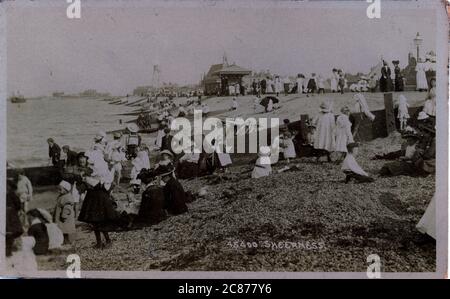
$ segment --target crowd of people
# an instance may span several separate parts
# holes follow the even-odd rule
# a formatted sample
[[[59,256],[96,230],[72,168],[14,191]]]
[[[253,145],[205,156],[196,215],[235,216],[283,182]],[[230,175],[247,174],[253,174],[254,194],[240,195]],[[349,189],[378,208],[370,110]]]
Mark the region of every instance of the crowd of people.
[[[33,253],[38,256],[48,254],[49,250],[70,244],[76,237],[76,221],[87,223],[91,226],[96,239],[95,248],[105,248],[111,245],[110,231],[129,229],[155,224],[165,219],[170,215],[178,215],[188,211],[187,203],[193,199],[193,195],[185,191],[178,179],[211,174],[216,170],[225,172],[227,166],[232,163],[230,155],[217,151],[195,154],[190,151],[177,155],[172,151],[171,142],[170,118],[166,116],[159,119],[159,131],[153,147],[156,154],[155,164],[151,166],[149,156],[150,152],[149,147],[143,144],[137,124],[128,124],[124,134],[115,132],[111,141],[103,131],[97,133],[89,149],[76,153],[67,145],[60,147],[53,138],[48,138],[49,163],[58,170],[61,178],[58,188],[58,194],[52,214],[44,209],[28,208],[28,204],[33,201],[33,187],[23,170],[17,169],[12,177],[8,177],[7,224],[7,256],[11,256],[22,247],[13,241],[25,233],[34,238]],[[130,205],[132,201],[139,201],[138,209],[131,212],[117,204],[115,194],[123,192],[123,173],[127,164],[131,164],[130,178],[126,191]]]
[[[98,132],[88,150],[81,152],[74,152],[69,145],[59,146],[52,137],[48,139],[49,161],[59,171],[61,178],[53,212],[40,208],[29,208],[33,198],[33,186],[23,170],[17,169],[12,177],[7,178],[7,199],[6,252],[8,257],[14,256],[19,257],[22,251],[31,249],[35,255],[45,255],[51,250],[71,243],[75,239],[77,221],[91,225],[96,241],[94,247],[99,249],[111,246],[110,231],[125,230],[159,223],[171,215],[178,215],[188,211],[187,204],[196,196],[185,191],[179,179],[188,179],[211,174],[217,171],[225,172],[232,163],[230,155],[217,149],[215,139],[211,144],[214,150],[195,153],[190,148],[177,155],[172,149],[172,134],[170,127],[173,116],[166,110],[157,114],[158,131],[154,146],[157,154],[154,165],[150,163],[150,149],[142,141],[137,124],[129,124],[123,134],[117,131],[109,141],[105,132]],[[341,165],[341,170],[345,176],[344,182],[372,183],[377,177],[367,173],[357,162],[359,144],[355,140],[355,121],[348,106],[341,107],[339,115],[335,116],[331,102],[322,102],[318,115],[305,123],[305,132],[291,125],[290,121],[286,120],[279,139],[281,154],[288,166],[297,157],[326,157],[330,163],[333,152],[335,157],[334,162]],[[407,98],[400,94],[398,100],[398,118],[404,142],[400,151],[378,155],[372,158],[388,160],[377,175],[381,177],[402,175],[415,176],[427,176],[435,173],[435,130],[436,102],[435,79],[430,83],[424,108],[414,120],[409,114]],[[272,157],[270,146],[261,146],[250,176],[255,179],[271,175],[273,166],[278,163],[279,157]],[[131,164],[130,179],[126,192],[130,202],[139,201],[138,208],[131,212],[120,207],[115,199],[115,194],[123,188],[124,164]],[[359,112],[372,122],[375,116],[370,112],[363,94],[357,93],[354,97],[356,108],[353,112]],[[332,83],[335,92],[343,92],[342,71],[332,70],[337,75]],[[323,89],[316,79],[314,73],[306,86],[308,93]],[[200,107],[206,115],[210,108],[192,100],[188,107]],[[234,97],[230,109],[235,111],[240,106]],[[179,105],[178,116],[188,112]],[[274,92],[281,92],[280,88],[287,85],[277,84]],[[298,75],[300,87],[303,77]],[[191,139],[195,147],[195,138]],[[20,238],[25,232],[27,236]]]
[[[279,75],[264,74],[252,79],[248,86],[241,83],[228,84],[227,95],[234,96],[250,94],[259,96],[273,94],[277,96],[291,94],[305,94],[307,95],[322,94],[326,92],[339,93],[345,93],[345,91],[356,92],[388,92],[393,91],[400,92],[405,91],[406,79],[404,72],[400,67],[400,60],[392,60],[393,72],[387,61],[383,60],[381,68],[366,75],[361,75],[355,78],[348,79],[346,75],[342,69],[333,68],[329,76],[323,76],[320,74],[312,73],[308,76],[301,73],[297,74],[295,78],[288,76],[282,77]],[[416,91],[425,91],[429,90],[429,79],[435,75],[435,68],[429,56],[425,60],[419,59],[416,64],[415,70],[416,74]]]
[[[347,106],[341,107],[339,116],[334,114],[330,103],[325,102],[320,105],[319,114],[307,123],[306,132],[291,127],[289,120],[285,120],[286,125],[280,137],[281,155],[288,165],[293,158],[307,156],[317,157],[317,160],[325,156],[328,162],[332,162],[332,154],[336,164],[341,164],[341,169],[346,177],[344,182],[348,183],[352,180],[362,183],[369,183],[374,181],[375,177],[371,176],[360,167],[356,160],[359,144],[353,140],[359,125],[355,126],[356,120],[352,117],[350,108]],[[401,150],[383,155],[377,155],[372,159],[380,159],[395,160],[384,165],[376,175],[380,177],[401,175],[414,176],[427,176],[435,172],[435,113],[436,105],[435,80],[433,79],[423,108],[414,118],[409,115],[407,98],[400,93],[396,106],[398,112],[397,116],[400,126],[399,130],[404,140]],[[278,157],[270,157],[270,150],[264,147],[260,149],[259,157],[255,164],[252,177],[257,178],[271,175],[273,162],[278,161]],[[355,112],[360,112],[368,121],[372,121],[376,118],[370,111],[363,94],[359,93],[353,96],[356,106]],[[272,162],[265,165],[260,162],[263,160]]]

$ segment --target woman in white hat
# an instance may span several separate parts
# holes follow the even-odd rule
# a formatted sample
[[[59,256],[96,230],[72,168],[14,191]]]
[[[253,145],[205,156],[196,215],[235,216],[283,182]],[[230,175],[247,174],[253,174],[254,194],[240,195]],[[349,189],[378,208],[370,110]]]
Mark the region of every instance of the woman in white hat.
[[[103,149],[101,150],[105,150],[107,146],[107,137],[105,132],[103,131],[99,131],[94,137],[94,142],[92,145],[91,149],[94,149],[94,147],[101,148]]]
[[[259,156],[255,164],[251,177],[254,178],[259,178],[269,176],[272,172],[271,162],[270,155],[271,150],[270,147],[266,146],[261,146],[259,152]]]
[[[429,118],[428,114],[426,112],[422,111],[420,111],[417,118],[418,121],[423,121]]]
[[[92,170],[91,174],[83,177],[83,179],[87,187],[87,191],[77,220],[91,224],[93,228],[96,240],[95,248],[101,249],[105,246],[109,246],[112,242],[109,236],[108,231],[112,228],[111,224],[116,220],[118,216],[113,206],[113,202],[108,191],[113,180],[113,173],[109,170],[105,161],[95,153],[89,152],[84,153],[88,159],[89,166]],[[106,243],[103,245],[101,238],[101,233],[103,233]]]
[[[428,91],[428,84],[425,71],[425,65],[422,60],[423,59],[419,58],[418,61],[416,68],[416,90],[419,91]]]

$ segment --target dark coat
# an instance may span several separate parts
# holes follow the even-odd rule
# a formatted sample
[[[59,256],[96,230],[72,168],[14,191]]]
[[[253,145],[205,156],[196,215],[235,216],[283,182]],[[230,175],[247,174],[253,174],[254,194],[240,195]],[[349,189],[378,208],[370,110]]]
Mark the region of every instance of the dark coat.
[[[21,203],[19,198],[13,190],[8,190],[6,198],[6,235],[12,238],[16,238],[23,233],[22,225],[18,213],[21,208]]]
[[[164,150],[168,150],[172,152],[173,153],[171,145],[171,140],[172,142],[173,136],[171,135],[166,135],[162,138],[161,145],[161,151]]]
[[[267,84],[267,83],[265,79],[264,79],[260,81],[261,92],[264,94],[266,90]]]
[[[381,76],[379,81],[380,83],[380,91],[383,92],[387,92],[391,91],[391,84],[392,86],[391,77],[391,69],[388,67],[382,67],[381,72]]]
[[[394,70],[395,76],[395,91],[402,91],[404,90],[404,86],[403,77],[401,73],[401,70],[399,66],[396,66]]]
[[[307,86],[308,90],[312,90],[313,91],[317,89],[317,87],[316,82],[314,78],[310,78],[312,79],[309,79]]]
[[[162,187],[152,185],[145,190],[142,195],[142,199],[138,214],[137,220],[136,222],[143,225],[149,225],[156,224],[167,218],[164,209],[164,205],[165,201],[164,190]]]
[[[173,215],[178,215],[187,212],[188,208],[186,204],[186,195],[183,187],[178,180],[173,177],[171,177],[164,187],[165,202],[165,206],[168,212]]]
[[[104,231],[111,230],[110,227],[114,227],[114,222],[118,219],[118,215],[114,208],[113,201],[110,196],[108,192],[99,184],[97,186],[88,189],[79,214],[78,219],[79,221],[89,223],[95,225],[97,230],[102,230]]]
[[[74,151],[70,150],[67,153],[67,157],[65,165],[68,166],[76,166],[78,162],[78,153]]]
[[[184,161],[178,163],[176,171],[177,171],[177,177],[181,179],[187,179],[197,177],[199,173],[199,165],[196,163]]]
[[[435,138],[429,138],[425,137],[416,147],[416,151],[411,161],[396,161],[385,164],[381,169],[380,173],[384,175],[397,176],[401,175],[410,176],[426,176],[435,172]]]
[[[37,255],[43,255],[48,253],[49,247],[49,238],[46,225],[43,223],[38,223],[30,226],[28,230],[28,235],[34,237],[36,243],[33,249],[34,253]]]
[[[49,156],[52,160],[52,164],[55,166],[57,166],[59,163],[61,154],[61,150],[59,146],[55,143],[54,142],[53,146],[49,147]]]

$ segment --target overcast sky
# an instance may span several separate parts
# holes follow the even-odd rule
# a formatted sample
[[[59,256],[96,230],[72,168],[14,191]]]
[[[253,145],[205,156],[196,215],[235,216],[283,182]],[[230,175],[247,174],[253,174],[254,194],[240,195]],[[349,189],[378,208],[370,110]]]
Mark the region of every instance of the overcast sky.
[[[228,55],[228,61],[256,71],[270,69],[273,73],[284,75],[316,72],[328,78],[332,67],[342,68],[346,72],[368,72],[371,67],[380,61],[381,54],[387,60],[399,59],[403,67],[406,63],[408,52],[416,52],[412,42],[418,31],[424,37],[423,52],[436,49],[436,25],[433,10],[384,10],[380,20],[367,19],[365,4],[359,9],[344,10],[328,9],[292,9],[284,8],[256,9],[240,8],[235,10],[215,7],[175,8],[83,8],[81,19],[71,20],[66,17],[65,8],[9,8],[7,14],[7,69],[8,93],[18,90],[26,96],[48,95],[54,91],[77,92],[90,88],[117,94],[130,93],[134,87],[151,83],[153,64],[159,64],[162,71],[161,79],[166,82],[173,82],[181,84],[197,83],[212,63],[221,63],[224,52]]]

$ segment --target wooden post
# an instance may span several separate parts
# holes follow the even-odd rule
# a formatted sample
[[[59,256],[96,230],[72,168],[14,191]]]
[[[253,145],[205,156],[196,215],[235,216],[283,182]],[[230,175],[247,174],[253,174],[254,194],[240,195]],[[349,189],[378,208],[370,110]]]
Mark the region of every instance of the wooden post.
[[[388,135],[396,130],[395,119],[394,107],[393,100],[393,94],[391,93],[385,93],[384,96],[385,111],[386,121],[386,131]]]

